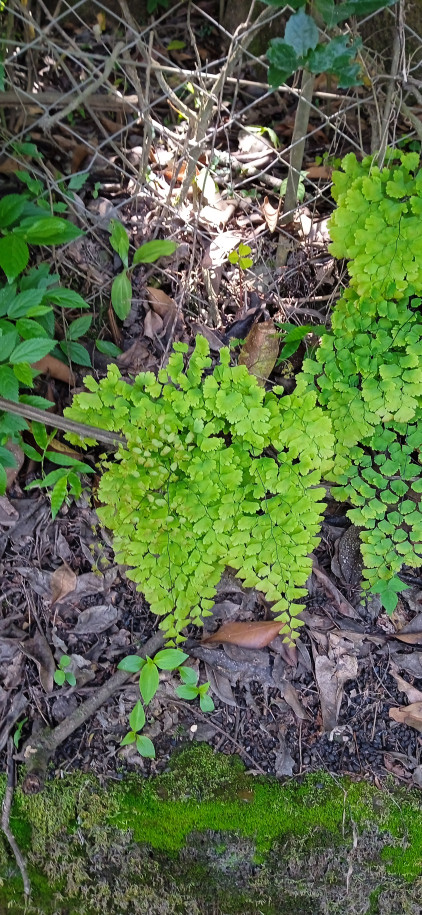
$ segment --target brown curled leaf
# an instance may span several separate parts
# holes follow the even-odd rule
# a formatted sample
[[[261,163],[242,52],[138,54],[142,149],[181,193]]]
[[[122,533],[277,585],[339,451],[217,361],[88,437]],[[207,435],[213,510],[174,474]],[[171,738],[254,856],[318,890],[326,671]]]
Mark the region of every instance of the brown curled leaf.
[[[207,645],[213,643],[229,643],[246,648],[259,649],[268,646],[273,639],[279,634],[282,624],[280,621],[266,621],[244,622],[239,621],[224,624],[215,632],[202,640],[201,645]]]
[[[279,341],[274,323],[272,320],[254,324],[247,336],[240,353],[238,362],[247,366],[250,373],[255,375],[260,385],[264,386],[273,369],[278,357],[279,349]]]
[[[49,354],[33,364],[32,367],[43,374],[48,374],[56,379],[73,386],[75,383],[75,378],[69,367],[58,359],[50,354]]]

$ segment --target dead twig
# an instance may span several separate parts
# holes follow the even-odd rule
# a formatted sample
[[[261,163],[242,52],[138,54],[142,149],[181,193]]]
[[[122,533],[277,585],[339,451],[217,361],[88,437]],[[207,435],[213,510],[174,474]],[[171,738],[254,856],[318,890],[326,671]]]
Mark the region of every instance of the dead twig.
[[[93,438],[99,441],[114,447],[126,443],[126,437],[117,433],[111,433],[93,426],[86,425],[45,411],[25,404],[16,403],[0,397],[0,409],[15,415],[21,416],[26,419],[42,423],[48,427],[60,429],[66,432],[71,432],[79,435],[83,438]]]
[[[10,816],[13,798],[15,783],[15,765],[13,755],[13,741],[10,736],[8,743],[7,762],[7,780],[2,810],[1,827],[4,834],[13,852],[16,862],[22,877],[25,896],[29,897],[31,893],[31,886],[27,871],[26,864],[22,854],[10,827]]]

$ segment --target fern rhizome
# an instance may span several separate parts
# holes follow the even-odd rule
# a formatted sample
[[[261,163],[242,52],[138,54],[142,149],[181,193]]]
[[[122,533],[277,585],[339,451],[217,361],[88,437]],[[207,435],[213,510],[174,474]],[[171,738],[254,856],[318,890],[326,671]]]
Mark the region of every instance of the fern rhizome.
[[[306,594],[303,587],[312,566],[308,555],[318,541],[325,490],[318,485],[332,458],[332,439],[329,420],[316,405],[316,392],[306,391],[302,380],[292,395],[281,397],[279,389],[267,394],[243,365],[231,367],[229,349],[222,349],[219,363],[211,374],[208,341],[198,335],[193,354],[185,367],[186,344],[177,344],[164,371],[139,374],[132,386],[122,380],[116,366],[110,366],[107,377],[97,384],[91,377],[85,380],[91,392],[77,395],[66,415],[124,434],[128,444],[120,447],[115,460],[104,465],[98,494],[103,506],[98,512],[101,521],[113,532],[117,560],[130,567],[127,573],[145,594],[153,612],[163,617],[160,624],[169,640],[182,641],[182,631],[190,620],[197,623],[210,612],[218,583],[226,566],[234,568],[247,587],[255,587],[265,594],[287,639],[294,638],[302,622],[298,617],[303,605],[295,602]]]
[[[386,167],[379,169],[371,156],[359,163],[351,153],[334,175],[333,195],[338,205],[330,222],[331,250],[337,257],[349,259],[350,284],[334,307],[331,333],[325,334],[314,358],[306,360],[293,393],[284,397],[280,387],[266,393],[244,366],[231,366],[229,350],[223,349],[212,372],[207,341],[199,336],[189,361],[185,344],[175,344],[168,366],[157,375],[142,372],[130,386],[113,365],[101,382],[85,379],[90,392],[77,395],[65,415],[125,435],[126,445],[120,446],[114,461],[102,465],[99,518],[113,532],[116,556],[151,604],[169,641],[181,642],[186,625],[209,614],[223,569],[230,565],[247,587],[255,587],[266,595],[287,641],[294,639],[302,622],[298,617],[311,564],[309,554],[317,543],[324,503],[323,477],[332,484],[333,495],[350,504],[349,519],[359,527],[364,561],[364,587],[380,595],[386,610],[392,611],[405,584],[397,577],[402,565],[422,565],[422,527],[420,455],[422,444],[422,319],[420,310],[422,287],[422,174],[417,153],[388,152]]]

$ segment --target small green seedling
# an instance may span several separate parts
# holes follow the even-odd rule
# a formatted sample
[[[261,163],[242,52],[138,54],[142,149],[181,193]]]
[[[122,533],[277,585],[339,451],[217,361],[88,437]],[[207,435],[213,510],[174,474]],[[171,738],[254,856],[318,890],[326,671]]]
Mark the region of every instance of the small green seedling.
[[[58,667],[54,674],[54,680],[57,685],[61,686],[67,683],[71,686],[75,686],[77,681],[73,672],[67,669],[71,663],[71,659],[68,655],[63,655],[60,659]]]
[[[299,325],[288,323],[276,323],[276,325],[281,331],[281,335],[283,338],[283,344],[277,364],[279,364],[286,360],[297,351],[303,339],[310,333],[320,336],[328,332],[325,325]]]
[[[128,315],[131,307],[132,291],[131,274],[135,266],[142,264],[151,264],[161,257],[171,255],[177,250],[178,244],[170,240],[153,240],[142,245],[136,250],[132,260],[132,264],[129,268],[129,248],[130,242],[128,233],[122,224],[117,219],[112,219],[109,226],[111,246],[121,258],[124,268],[122,272],[116,276],[112,283],[111,294],[112,305],[117,316],[123,321]]]
[[[19,745],[22,735],[22,730],[25,724],[29,720],[26,716],[18,723],[14,732],[13,737],[13,742],[16,749],[18,749]]]
[[[188,659],[188,655],[179,649],[171,648],[161,650],[152,658],[143,659],[136,655],[126,656],[118,665],[118,669],[133,673],[139,673],[139,688],[145,706],[152,701],[159,687],[159,670],[178,670],[179,674],[185,685],[175,690],[181,698],[192,699],[199,695],[202,711],[211,711],[215,708],[211,698],[206,695],[210,683],[196,687],[198,675],[193,669],[183,666],[183,662]],[[140,755],[150,758],[155,758],[155,750],[152,741],[148,738],[139,734],[145,724],[145,712],[142,703],[139,699],[129,717],[131,729],[121,741],[122,746],[135,743]],[[180,695],[179,689],[190,691],[188,695]]]
[[[212,712],[215,707],[211,696],[207,693],[211,683],[207,682],[200,685],[186,683],[187,684],[176,688],[176,692],[179,698],[190,701],[199,697],[201,712]]]
[[[238,266],[239,276],[239,297],[240,307],[243,303],[243,271],[253,266],[253,259],[250,257],[251,253],[251,248],[247,245],[241,243],[236,250],[233,251],[229,254],[228,259],[231,264]]]
[[[41,455],[30,445],[23,442],[22,448],[27,457],[40,463],[43,470],[45,460],[58,465],[58,469],[50,472],[42,480],[36,479],[27,485],[25,489],[53,487],[50,495],[52,518],[55,518],[67,496],[71,495],[77,500],[80,496],[82,491],[81,474],[93,473],[94,471],[88,464],[64,453],[49,450],[49,446],[56,434],[56,430],[48,434],[44,425],[37,422],[32,422],[31,429],[35,441],[41,450]]]

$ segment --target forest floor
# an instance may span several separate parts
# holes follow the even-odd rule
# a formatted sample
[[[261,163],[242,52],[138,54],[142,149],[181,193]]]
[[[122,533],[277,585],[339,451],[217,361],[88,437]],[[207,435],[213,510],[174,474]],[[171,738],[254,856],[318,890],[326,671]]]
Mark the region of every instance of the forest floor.
[[[99,353],[92,336],[79,341],[90,355],[92,370],[73,363],[66,382],[51,371],[39,377],[37,392],[50,398],[60,414],[89,371],[101,378],[110,362],[116,362],[125,377],[164,366],[174,341],[192,343],[199,332],[208,339],[215,362],[222,346],[255,333],[255,356],[275,322],[311,326],[293,356],[274,365],[267,383],[291,390],[307,349],[316,342],[321,325],[329,326],[331,309],[347,280],[346,267],[330,255],[327,222],[334,205],[330,197],[331,170],[346,152],[369,153],[372,145],[373,86],[340,91],[325,77],[318,80],[306,146],[300,206],[290,224],[280,227],[277,213],[294,123],[296,95],[267,89],[265,57],[246,52],[226,81],[205,131],[194,187],[180,204],[189,134],[186,107],[195,115],[207,73],[216,73],[228,50],[216,23],[216,2],[195,5],[189,21],[182,3],[144,29],[142,49],[127,27],[126,63],[110,77],[121,102],[119,109],[110,102],[110,84],[93,98],[82,96],[72,111],[43,132],[38,111],[6,108],[10,138],[35,144],[43,159],[26,159],[26,169],[44,180],[47,193],[57,200],[64,175],[69,211],[86,234],[54,254],[62,284],[78,291],[90,305],[97,339],[115,346]],[[414,569],[393,616],[386,615],[377,599],[362,598],[359,534],[347,519],[347,507],[328,497],[321,538],[309,580],[303,634],[292,650],[278,637],[265,649],[248,649],[232,644],[204,648],[199,630],[190,631],[186,649],[203,682],[210,681],[215,710],[209,714],[175,696],[173,673],[164,674],[143,733],[155,741],[156,760],[143,759],[132,746],[120,747],[129,714],[140,693],[133,679],[57,747],[52,772],[90,771],[105,779],[136,770],[147,774],[163,771],[174,748],[198,740],[228,754],[239,754],[249,771],[293,778],[322,769],[380,782],[389,773],[401,784],[422,786],[422,717],[406,724],[406,705],[422,701],[422,578]],[[36,477],[37,466],[26,459],[0,503],[1,614],[0,619],[0,743],[5,771],[8,736],[15,736],[15,753],[38,727],[62,723],[113,674],[119,661],[152,636],[158,625],[146,602],[115,561],[111,540],[96,518],[95,486],[89,480],[79,501],[64,505],[53,522],[46,492],[24,489]],[[37,91],[53,98],[52,107],[82,79],[87,46],[94,61],[114,46],[118,20],[98,7],[96,20],[62,19],[44,45],[36,28],[32,62],[38,70]],[[132,308],[124,322],[119,322],[109,304],[111,284],[122,263],[110,248],[108,226],[113,217],[124,225],[135,248],[156,236],[177,240],[176,255],[134,270]],[[260,594],[244,588],[228,569],[219,585],[216,605],[206,623],[208,633],[227,621],[271,619],[270,610]],[[16,160],[9,148],[0,168],[1,194],[23,189],[12,167]],[[69,655],[77,686],[53,684],[53,675],[62,655]],[[250,246],[253,264],[242,275],[227,257],[241,243]],[[394,122],[395,140],[413,144],[414,134],[399,112]],[[141,94],[152,119],[149,151],[140,116]],[[280,232],[287,241],[285,265],[275,267],[275,252]],[[150,40],[153,66],[140,66]],[[27,55],[17,81],[29,73]],[[68,183],[74,174],[87,176],[84,181]],[[105,450],[90,450],[95,461]],[[393,716],[401,708],[402,722]]]

